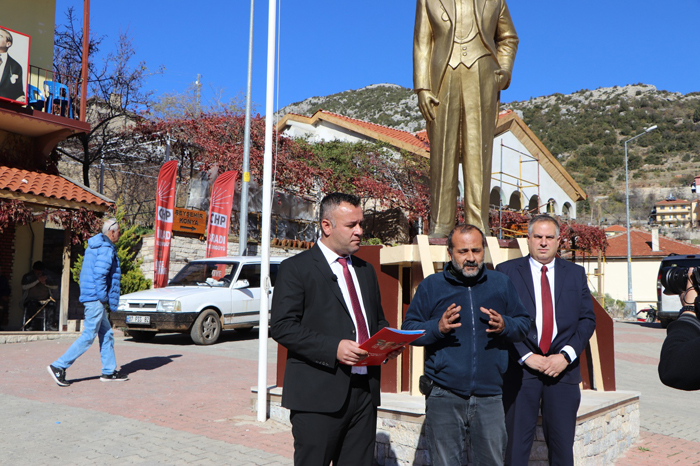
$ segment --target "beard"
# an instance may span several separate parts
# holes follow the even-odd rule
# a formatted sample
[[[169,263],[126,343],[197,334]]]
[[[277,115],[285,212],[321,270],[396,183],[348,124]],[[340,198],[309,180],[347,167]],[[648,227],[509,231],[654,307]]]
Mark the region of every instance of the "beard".
[[[466,260],[461,264],[458,263],[456,259],[452,259],[452,264],[455,270],[460,271],[464,277],[469,278],[473,278],[477,276],[481,271],[484,265],[484,261],[479,262],[475,261],[470,261]],[[476,270],[472,271],[466,271],[464,267],[476,267]]]

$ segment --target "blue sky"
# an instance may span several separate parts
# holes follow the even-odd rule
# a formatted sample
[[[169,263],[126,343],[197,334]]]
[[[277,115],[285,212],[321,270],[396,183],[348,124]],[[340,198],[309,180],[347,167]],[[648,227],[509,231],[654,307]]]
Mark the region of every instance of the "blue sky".
[[[509,6],[520,40],[511,87],[501,95],[504,102],[557,93],[570,93],[576,90],[639,83],[651,84],[660,89],[684,93],[700,91],[700,0],[677,0],[672,2],[615,0],[564,1],[544,0],[509,0]],[[412,41],[416,2],[409,0],[297,0],[282,2],[279,12],[281,22],[278,108],[313,96],[326,95],[378,83],[393,83],[412,88]],[[163,64],[166,73],[149,78],[147,86],[156,92],[183,92],[201,73],[204,99],[211,97],[213,88],[223,88],[229,97],[245,92],[248,54],[250,0],[200,0],[196,3],[177,0],[120,0],[117,4],[104,0],[91,0],[91,27],[93,34],[107,36],[102,48],[111,47],[120,31],[128,31],[134,40],[137,58],[153,69]],[[255,0],[253,100],[261,114],[265,106],[268,0]],[[83,0],[57,0],[57,23],[63,22],[65,9],[72,4],[81,15]]]

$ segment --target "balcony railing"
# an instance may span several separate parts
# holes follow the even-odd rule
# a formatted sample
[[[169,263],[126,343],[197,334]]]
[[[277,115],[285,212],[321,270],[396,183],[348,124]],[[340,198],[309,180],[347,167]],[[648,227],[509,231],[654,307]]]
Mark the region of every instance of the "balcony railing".
[[[30,65],[27,101],[27,106],[36,110],[73,119],[79,119],[80,101],[80,78],[57,73],[38,67]]]

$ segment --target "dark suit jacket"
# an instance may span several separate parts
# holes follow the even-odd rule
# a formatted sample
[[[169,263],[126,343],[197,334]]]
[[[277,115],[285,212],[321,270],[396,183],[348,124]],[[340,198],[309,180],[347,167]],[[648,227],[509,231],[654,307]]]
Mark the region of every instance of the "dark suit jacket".
[[[19,63],[7,54],[7,61],[1,78],[0,76],[0,97],[3,97],[15,100],[25,95],[25,89],[23,83],[23,70]],[[12,78],[13,74],[17,76],[14,83],[12,83]]]
[[[582,267],[556,257],[555,262],[555,300],[554,305],[558,332],[551,346],[548,354],[557,354],[567,345],[573,348],[577,356],[576,360],[559,376],[558,380],[568,383],[579,383],[581,379],[579,363],[581,354],[585,348],[595,328],[595,316],[590,292],[587,283],[585,271]],[[533,279],[528,256],[499,264],[496,269],[510,277],[515,286],[524,305],[530,315],[531,321],[530,330],[525,341],[514,344],[514,359],[518,360],[527,353],[542,354],[537,342],[536,307]],[[539,373],[524,366],[523,377],[540,377]]]
[[[350,387],[351,366],[340,364],[336,357],[339,342],[343,339],[356,340],[354,324],[343,299],[339,285],[319,246],[314,247],[282,262],[278,271],[272,303],[270,328],[271,336],[288,350],[282,401],[283,406],[292,410],[318,412],[337,412],[342,408]],[[384,318],[377,279],[373,266],[353,255],[352,261],[358,280],[366,313],[370,336],[388,324]],[[378,406],[380,402],[380,367],[368,367],[370,387],[374,404]]]

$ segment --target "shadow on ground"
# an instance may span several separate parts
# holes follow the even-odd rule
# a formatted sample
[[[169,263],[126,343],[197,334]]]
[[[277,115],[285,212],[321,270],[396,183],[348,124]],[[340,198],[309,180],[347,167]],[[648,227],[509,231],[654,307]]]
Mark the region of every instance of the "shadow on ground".
[[[189,334],[173,333],[157,334],[150,340],[146,342],[138,342],[147,345],[173,345],[196,346]],[[246,332],[242,332],[233,330],[223,330],[217,342],[212,345],[215,346],[220,343],[256,340],[258,339],[258,328]],[[134,342],[138,341],[131,337],[127,336],[125,341]]]

